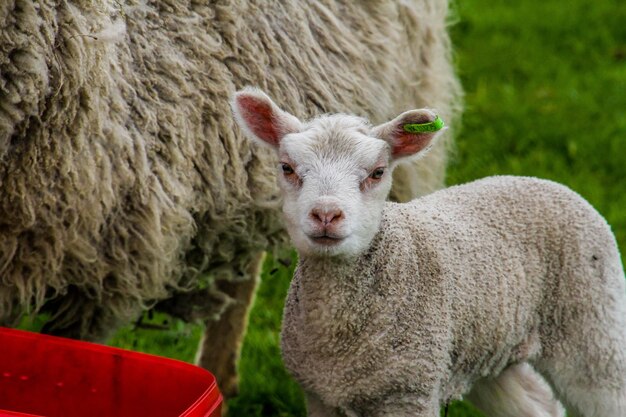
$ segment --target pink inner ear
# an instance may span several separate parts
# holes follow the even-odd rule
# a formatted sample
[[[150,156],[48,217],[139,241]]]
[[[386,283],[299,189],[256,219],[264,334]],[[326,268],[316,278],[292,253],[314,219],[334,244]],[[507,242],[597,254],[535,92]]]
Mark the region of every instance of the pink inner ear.
[[[393,137],[392,157],[396,158],[413,155],[419,152],[428,146],[434,134],[430,133],[412,133],[404,131],[401,127],[394,132]]]
[[[274,112],[271,104],[256,97],[250,96],[242,95],[237,98],[237,102],[240,109],[241,115],[250,130],[259,138],[275,146],[278,145],[280,138],[279,132],[274,117]]]

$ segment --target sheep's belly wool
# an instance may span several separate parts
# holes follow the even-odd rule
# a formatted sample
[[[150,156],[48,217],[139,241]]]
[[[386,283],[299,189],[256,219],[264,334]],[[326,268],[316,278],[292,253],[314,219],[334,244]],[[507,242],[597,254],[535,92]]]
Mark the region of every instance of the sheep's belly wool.
[[[56,2],[13,0],[0,2],[0,252],[0,322],[12,323],[25,311],[38,311],[43,305],[53,315],[52,326],[63,334],[97,339],[157,301],[197,286],[199,278],[205,281],[203,288],[213,288],[216,279],[231,279],[250,262],[250,253],[285,243],[276,203],[275,162],[265,150],[252,149],[234,126],[227,98],[244,85],[259,85],[303,118],[326,111],[355,110],[374,120],[383,120],[403,109],[426,105],[438,108],[446,119],[456,116],[459,88],[451,68],[445,22],[448,4],[440,0],[345,2],[332,0],[322,1],[145,2],[112,0]],[[445,147],[443,142],[420,167],[409,167],[399,178],[395,196],[403,200],[439,187],[443,179]],[[219,315],[227,298],[217,292],[206,296],[205,317]]]
[[[407,204],[387,203],[379,232],[368,251],[352,262],[328,259],[322,261],[306,258],[300,262],[288,295],[284,316],[282,340],[285,364],[307,391],[316,393],[328,405],[360,410],[402,395],[444,401],[464,395],[479,377],[497,376],[506,366],[571,350],[572,359],[591,346],[561,343],[569,336],[597,332],[596,341],[613,339],[609,331],[617,317],[623,323],[626,316],[624,275],[615,239],[607,223],[584,199],[565,187],[548,181],[519,177],[494,177],[436,192]]]

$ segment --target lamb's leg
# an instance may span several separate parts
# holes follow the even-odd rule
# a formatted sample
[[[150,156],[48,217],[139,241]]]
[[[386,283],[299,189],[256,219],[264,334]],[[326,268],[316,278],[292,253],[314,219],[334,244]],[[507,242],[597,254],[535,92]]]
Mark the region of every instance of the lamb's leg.
[[[488,417],[564,417],[564,409],[556,398],[547,382],[527,363],[512,365],[495,378],[485,378],[476,383],[466,398],[470,401]]]
[[[219,320],[208,320],[203,338],[201,342],[199,356],[196,362],[200,366],[211,371],[215,376],[221,391],[225,397],[232,397],[238,393],[238,384],[237,365],[247,325],[249,311],[252,304],[264,255],[263,251],[252,255],[243,276],[235,282],[226,282],[220,283],[220,289],[236,301],[220,316]]]
[[[626,324],[623,318],[619,320],[620,325],[605,327],[610,321],[605,315],[603,322],[597,322],[594,328],[590,327],[585,331],[572,337],[574,338],[558,348],[558,352],[537,362],[536,367],[545,375],[566,407],[570,417],[595,417],[626,416],[626,339],[625,334]]]
[[[306,392],[307,416],[310,417],[339,417],[340,415],[336,409],[323,403],[318,396],[309,392]]]
[[[561,305],[554,309],[559,313],[551,320],[559,325],[552,330],[550,342],[543,345],[542,356],[535,361],[535,367],[550,383],[572,417],[626,417],[626,282],[620,260],[611,235],[605,245],[610,255],[590,251],[594,255],[572,253],[572,257],[580,261],[572,272],[562,278],[561,288],[564,293],[559,301]],[[580,273],[584,278],[577,279],[576,273]]]
[[[365,416],[370,417],[440,417],[441,405],[439,399],[435,397],[431,397],[427,398],[410,394],[398,393],[383,398],[370,410],[361,414],[346,414],[350,417],[361,417]]]
[[[593,417],[626,416],[626,364],[616,365],[608,355],[592,363],[582,364],[577,358],[570,356],[558,361],[542,361],[540,365],[546,373],[548,379],[567,408],[569,417]]]

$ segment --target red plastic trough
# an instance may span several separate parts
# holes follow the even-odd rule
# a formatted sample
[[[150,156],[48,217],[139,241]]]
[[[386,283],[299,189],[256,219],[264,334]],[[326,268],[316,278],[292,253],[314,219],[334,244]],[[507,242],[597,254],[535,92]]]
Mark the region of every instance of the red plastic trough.
[[[201,368],[179,361],[94,344],[10,329],[0,328],[0,417],[32,416],[45,417],[220,417],[222,398],[212,374]]]

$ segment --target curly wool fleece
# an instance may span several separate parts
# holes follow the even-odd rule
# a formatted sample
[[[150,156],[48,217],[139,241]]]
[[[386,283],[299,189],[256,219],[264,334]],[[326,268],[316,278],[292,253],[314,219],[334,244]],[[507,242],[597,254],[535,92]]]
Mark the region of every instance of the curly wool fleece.
[[[209,288],[216,277],[228,279],[252,251],[285,241],[277,207],[269,203],[277,196],[272,157],[267,151],[251,148],[232,123],[228,97],[243,85],[259,85],[303,118],[325,111],[355,110],[373,121],[384,121],[401,109],[433,104],[448,121],[458,114],[460,90],[451,68],[446,27],[447,2],[443,0],[390,1],[226,1],[222,2],[83,0],[59,2],[13,0],[0,2],[0,305],[0,322],[10,322],[28,309],[37,311],[45,304],[54,316],[53,323],[63,334],[97,338],[135,316],[145,306],[196,285],[199,276],[208,277]],[[400,172],[395,196],[402,201],[442,186],[445,150],[443,144],[419,164]],[[219,314],[225,297],[216,297],[210,310]]]
[[[437,192],[407,204],[386,203],[380,228],[369,249],[354,259],[301,257],[285,306],[282,335],[283,362],[308,394],[310,416],[334,415],[338,409],[350,416],[439,416],[439,406],[466,393],[480,378],[497,378],[507,366],[530,362],[552,385],[566,405],[586,417],[624,416],[626,405],[626,283],[617,244],[608,224],[583,198],[560,184],[534,178],[514,177],[492,177]],[[503,398],[503,403],[515,404],[520,398]]]

